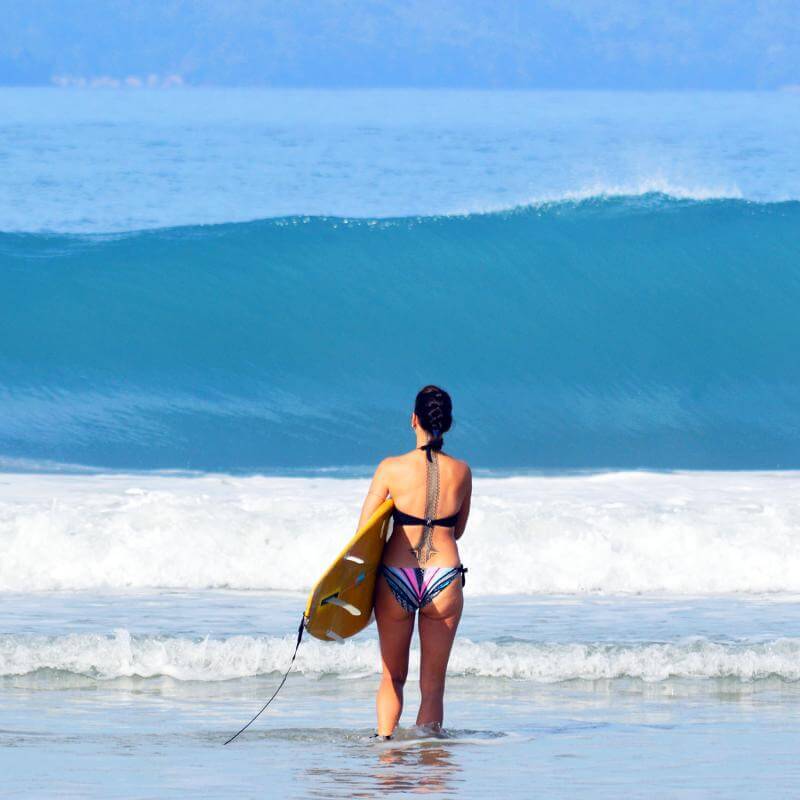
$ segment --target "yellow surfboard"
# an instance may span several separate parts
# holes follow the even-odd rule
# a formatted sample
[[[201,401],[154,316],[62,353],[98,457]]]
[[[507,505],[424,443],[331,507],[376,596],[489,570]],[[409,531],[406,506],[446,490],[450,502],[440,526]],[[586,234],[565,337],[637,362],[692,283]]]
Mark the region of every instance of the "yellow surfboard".
[[[394,500],[387,499],[348,543],[314,587],[309,597],[305,612],[305,629],[314,637],[324,640],[340,641],[356,634],[368,625],[371,620],[375,584],[384,546],[389,535]]]

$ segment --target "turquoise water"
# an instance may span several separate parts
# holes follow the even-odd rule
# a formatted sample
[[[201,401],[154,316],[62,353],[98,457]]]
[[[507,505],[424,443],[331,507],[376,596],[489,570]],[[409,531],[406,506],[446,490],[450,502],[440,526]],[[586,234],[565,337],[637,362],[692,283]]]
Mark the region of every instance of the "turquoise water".
[[[800,106],[792,93],[315,92],[224,90],[109,92],[2,89],[0,104],[0,794],[23,797],[343,797],[426,794],[436,797],[788,797],[796,793],[800,646],[800,496],[797,254],[800,250]],[[370,744],[379,667],[374,626],[342,646],[306,639],[282,694],[260,721],[229,749],[221,744],[262,705],[287,665],[304,596],[353,527],[375,461],[409,446],[408,416],[414,391],[432,379],[453,391],[457,416],[447,447],[477,468],[471,520],[460,546],[468,571],[465,618],[450,661],[444,738],[412,729],[419,650],[414,643],[407,710],[397,742]]]
[[[793,93],[644,93],[198,90],[152,92],[2,89],[0,95],[0,459],[5,465],[80,464],[109,468],[285,471],[339,468],[362,474],[387,451],[397,450],[413,392],[429,380],[443,383],[458,398],[452,445],[480,469],[632,468],[769,469],[798,467],[797,253],[800,248],[800,168],[795,157],[800,111]]]
[[[796,258],[800,248],[800,204],[720,200],[679,200],[650,195],[571,201],[484,215],[376,220],[301,217],[113,235],[0,234],[0,397],[0,452],[3,456],[130,468],[185,468],[222,471],[362,465],[396,448],[415,389],[434,378],[458,397],[452,446],[479,468],[587,468],[620,467],[769,469],[799,466],[800,375],[796,313],[800,300]]]

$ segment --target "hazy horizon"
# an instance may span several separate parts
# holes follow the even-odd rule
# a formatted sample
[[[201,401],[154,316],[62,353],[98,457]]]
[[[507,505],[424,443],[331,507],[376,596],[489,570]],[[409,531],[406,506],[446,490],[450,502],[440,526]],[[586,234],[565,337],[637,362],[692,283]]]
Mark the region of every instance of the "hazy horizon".
[[[300,7],[292,3],[231,0],[223,4],[209,0],[126,1],[76,0],[68,6],[48,0],[6,0],[0,27],[0,85],[192,86],[252,86],[298,88],[429,88],[490,89],[759,90],[800,86],[800,7],[786,0],[708,0],[698,6],[687,3],[649,3],[638,0],[544,0],[535,4],[515,2],[388,2],[384,0],[309,0]]]

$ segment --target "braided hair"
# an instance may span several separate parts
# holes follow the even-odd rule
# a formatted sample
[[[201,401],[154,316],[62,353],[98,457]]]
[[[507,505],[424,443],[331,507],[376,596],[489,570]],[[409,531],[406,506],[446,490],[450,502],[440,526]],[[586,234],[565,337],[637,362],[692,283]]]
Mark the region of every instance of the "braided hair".
[[[452,403],[449,393],[434,385],[428,385],[419,391],[416,397],[414,410],[423,429],[432,435],[432,439],[420,448],[426,451],[428,461],[432,461],[431,451],[441,451],[443,444],[443,434],[449,430],[452,424]]]

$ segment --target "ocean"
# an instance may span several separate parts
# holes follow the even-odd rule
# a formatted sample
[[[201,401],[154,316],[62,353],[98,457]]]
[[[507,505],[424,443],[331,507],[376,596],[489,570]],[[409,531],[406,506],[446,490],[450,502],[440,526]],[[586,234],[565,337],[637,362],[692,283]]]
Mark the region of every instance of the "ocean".
[[[557,92],[0,89],[0,797],[355,797],[379,795],[547,797],[790,797],[800,790],[795,753],[800,727],[800,379],[797,310],[800,305],[800,99],[793,93],[605,93]],[[375,626],[342,645],[305,640],[282,693],[255,725],[228,747],[221,746],[267,700],[288,664],[307,591],[353,530],[372,469],[383,456],[411,448],[407,420],[416,390],[432,381],[453,394],[455,423],[445,448],[474,465],[472,518],[460,546],[467,576],[465,613],[450,663],[443,735],[433,737],[412,727],[419,653],[414,642],[406,712],[396,741],[371,744],[379,666]]]

